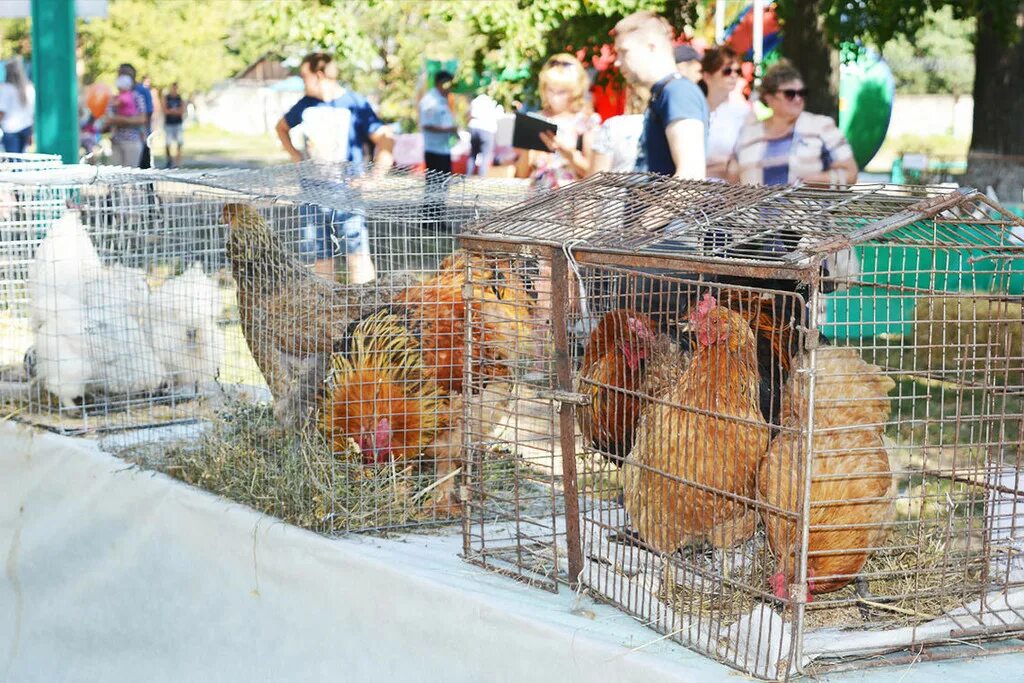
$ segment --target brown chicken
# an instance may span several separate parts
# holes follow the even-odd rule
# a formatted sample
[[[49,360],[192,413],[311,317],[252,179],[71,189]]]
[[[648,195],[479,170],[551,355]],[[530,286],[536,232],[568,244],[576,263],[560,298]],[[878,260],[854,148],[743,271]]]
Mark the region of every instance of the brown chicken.
[[[748,322],[740,315],[720,305],[709,293],[691,310],[691,322],[698,340],[690,363],[664,396],[666,402],[650,403],[643,409],[633,448],[624,465],[624,504],[641,538],[659,552],[670,553],[689,543],[708,540],[717,547],[729,547],[752,536],[757,517],[749,505],[730,496],[753,497],[757,465],[768,447],[769,431],[758,407],[758,376],[755,337]]]
[[[418,340],[407,330],[396,316],[384,308],[353,325],[344,353],[333,354],[331,374],[328,383],[328,399],[321,415],[321,426],[336,452],[345,451],[350,437],[360,448],[365,464],[380,465],[393,460],[407,460],[418,456],[448,424],[448,401],[424,363]]]
[[[894,515],[895,483],[881,435],[890,413],[889,393],[896,384],[876,366],[866,363],[854,348],[820,347],[816,354],[814,401],[814,423],[809,547],[808,552],[808,595],[836,591],[850,583],[862,569],[872,550],[885,540]],[[803,500],[806,452],[806,427],[809,407],[806,378],[800,382],[801,373],[787,383],[783,396],[784,429],[773,441],[758,474],[758,500],[796,514]],[[796,572],[800,530],[794,519],[764,510],[762,514],[770,546],[778,564],[769,584],[779,598],[787,598]]]
[[[508,375],[517,353],[517,339],[528,339],[532,300],[524,281],[513,274],[511,262],[457,253],[445,261],[434,277],[400,292],[392,303],[352,324],[347,342],[332,358],[332,376],[321,414],[321,426],[337,451],[343,450],[351,437],[360,447],[366,465],[418,458],[435,463],[437,477],[445,482],[434,493],[446,511],[454,512],[458,505],[451,499],[455,481],[449,476],[460,460],[462,440],[462,391],[464,386],[467,307],[471,309],[470,368],[479,380],[475,387],[493,389],[494,379]],[[468,265],[470,273],[469,300],[465,299]]]
[[[755,291],[733,288],[722,289],[721,304],[739,313],[749,322],[757,340],[757,364],[760,380],[758,390],[758,401],[762,415],[774,430],[780,423],[780,404],[783,386],[790,374],[799,339],[796,329],[803,316],[797,314],[798,299],[787,296],[762,296]]]
[[[664,357],[675,348],[665,335],[659,334],[655,324],[648,316],[629,309],[618,309],[603,316],[589,336],[584,349],[577,391],[590,397],[589,404],[577,409],[576,416],[579,427],[586,442],[617,465],[621,464],[633,445],[634,434],[648,388],[648,365],[651,360],[664,367]]]
[[[515,359],[524,353],[534,334],[531,325],[534,299],[526,281],[516,273],[516,263],[508,259],[485,257],[458,252],[444,261],[435,275],[424,282],[405,289],[395,297],[390,307],[420,339],[424,362],[444,392],[462,392],[465,367],[467,301],[463,287],[469,282],[471,371],[484,383],[494,378],[507,376]]]
[[[366,292],[372,291],[378,296],[388,296],[388,291],[375,283],[361,287],[341,285],[316,275],[298,260],[252,206],[230,202],[223,207],[222,218],[229,227],[227,250],[237,288],[237,299],[242,330],[250,350],[273,395],[275,416],[286,426],[304,427],[315,418],[316,401],[329,370],[329,356],[343,344],[351,321],[372,310]]]

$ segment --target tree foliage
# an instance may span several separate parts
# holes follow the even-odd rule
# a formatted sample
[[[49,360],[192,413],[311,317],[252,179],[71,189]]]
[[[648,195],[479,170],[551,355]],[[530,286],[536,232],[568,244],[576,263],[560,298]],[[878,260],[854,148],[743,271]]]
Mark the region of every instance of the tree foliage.
[[[902,36],[891,41],[884,47],[884,55],[895,76],[898,92],[910,94],[945,93],[957,96],[970,93],[973,86],[975,73],[973,53],[973,44],[976,19],[959,20],[954,18],[952,8],[947,7],[941,10],[929,12],[917,34],[911,37]]]
[[[112,82],[120,63],[133,63],[140,76],[149,74],[155,85],[162,87],[177,80],[184,92],[202,91],[238,70],[243,64],[242,59],[226,45],[234,24],[247,3],[243,0],[222,0],[210,3],[200,3],[177,0],[112,0],[109,4],[108,17],[80,20],[78,28],[86,81],[101,79]]]

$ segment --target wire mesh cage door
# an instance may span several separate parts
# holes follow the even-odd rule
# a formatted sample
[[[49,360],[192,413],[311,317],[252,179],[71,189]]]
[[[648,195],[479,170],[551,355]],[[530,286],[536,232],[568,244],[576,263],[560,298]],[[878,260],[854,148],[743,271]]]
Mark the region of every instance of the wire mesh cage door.
[[[572,543],[578,543],[578,529],[572,526],[575,515],[575,465],[571,406],[574,399],[566,328],[567,262],[561,251],[466,238],[461,240],[469,256],[469,325],[467,331],[467,404],[464,559],[550,591],[579,574]]]
[[[844,291],[830,294],[819,327],[831,344],[817,348],[812,371],[815,384],[809,406],[814,415],[807,585],[813,595],[802,625],[801,669],[809,673],[916,661],[919,657],[942,658],[970,656],[977,648],[966,641],[1001,640],[1024,631],[1021,595],[1021,488],[1019,484],[1022,407],[1020,401],[1021,284],[1014,276],[1020,251],[1009,221],[995,219],[983,203],[967,201],[938,215],[915,220],[855,248],[863,270],[847,280]],[[1013,640],[986,644],[986,652],[1016,648]],[[922,654],[923,647],[943,646]]]
[[[783,421],[781,396],[787,383],[798,380],[792,364],[804,351],[805,307],[803,294],[749,286],[756,278],[733,278],[738,284],[725,284],[699,274],[700,263],[677,264],[674,273],[651,271],[640,257],[630,266],[597,265],[601,255],[590,255],[580,272],[582,284],[571,327],[577,364],[576,388],[588,401],[574,410],[579,434],[579,473],[583,582],[594,595],[621,608],[668,637],[747,673],[771,678],[785,674],[793,655],[799,602],[777,600],[770,590],[775,560],[759,521],[771,514],[783,515],[797,541],[790,548],[794,562],[800,559],[804,483],[808,472],[796,446],[806,433],[806,426]],[[761,473],[785,483],[789,498],[772,504],[755,487]],[[762,460],[770,441],[788,437],[785,474]],[[799,581],[799,567],[793,565],[789,582]]]

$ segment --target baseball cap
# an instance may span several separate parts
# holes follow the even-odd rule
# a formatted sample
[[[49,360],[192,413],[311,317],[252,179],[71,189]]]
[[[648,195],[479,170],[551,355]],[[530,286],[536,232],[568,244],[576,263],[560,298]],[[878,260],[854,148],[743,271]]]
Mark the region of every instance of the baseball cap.
[[[698,61],[702,58],[696,49],[689,45],[679,45],[674,48],[674,58],[676,64],[692,61]]]

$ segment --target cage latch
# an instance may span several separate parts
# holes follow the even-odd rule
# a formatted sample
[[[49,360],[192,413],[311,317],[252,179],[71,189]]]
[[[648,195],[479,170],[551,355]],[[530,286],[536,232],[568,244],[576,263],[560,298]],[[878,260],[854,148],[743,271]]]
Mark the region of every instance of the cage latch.
[[[804,335],[804,349],[808,351],[816,348],[821,344],[817,328],[813,330],[804,326],[796,326],[799,332]]]
[[[553,390],[549,391],[539,392],[541,398],[547,399],[578,406],[588,406],[591,402],[590,396],[585,394],[561,390]]]

